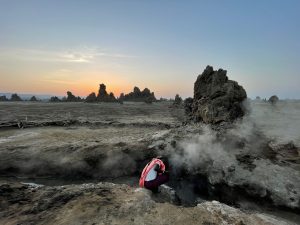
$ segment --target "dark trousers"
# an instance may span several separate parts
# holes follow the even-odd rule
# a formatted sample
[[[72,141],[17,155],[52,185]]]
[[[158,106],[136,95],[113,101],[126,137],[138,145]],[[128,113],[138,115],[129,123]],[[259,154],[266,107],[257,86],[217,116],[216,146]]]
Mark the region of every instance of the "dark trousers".
[[[163,184],[169,181],[169,174],[165,172],[166,173],[159,174],[156,178],[156,179],[149,181],[144,181],[144,187],[154,192],[157,192],[158,191],[158,187],[162,184]]]

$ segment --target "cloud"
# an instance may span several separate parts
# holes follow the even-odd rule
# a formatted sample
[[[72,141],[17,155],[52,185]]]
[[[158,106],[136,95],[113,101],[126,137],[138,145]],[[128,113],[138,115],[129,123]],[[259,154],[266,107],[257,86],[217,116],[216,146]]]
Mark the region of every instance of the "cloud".
[[[0,50],[0,59],[11,59],[16,60],[35,61],[54,62],[77,63],[90,63],[94,62],[98,58],[102,57],[117,58],[132,58],[133,56],[117,53],[112,53],[98,50],[100,48],[80,47],[79,48],[64,50],[55,50],[35,49],[13,48],[6,48]]]

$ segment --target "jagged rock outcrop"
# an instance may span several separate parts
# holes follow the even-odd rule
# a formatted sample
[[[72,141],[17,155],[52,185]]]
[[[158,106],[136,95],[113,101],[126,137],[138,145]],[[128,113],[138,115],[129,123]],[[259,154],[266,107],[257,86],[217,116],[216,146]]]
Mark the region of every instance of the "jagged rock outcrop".
[[[227,70],[219,69],[218,71],[214,71],[212,66],[207,66],[201,75],[199,75],[194,85],[194,93],[193,112],[193,116],[196,121],[202,121],[205,123],[209,123],[214,124],[219,123],[223,121],[232,121],[239,117],[242,117],[245,113],[243,108],[242,103],[247,97],[246,92],[243,87],[239,85],[236,81],[228,80],[227,74]]]
[[[7,97],[4,95],[2,96],[0,96],[0,101],[8,101]]]
[[[120,97],[119,99],[123,101],[132,101],[152,103],[154,101],[156,101],[156,99],[153,91],[152,93],[148,88],[145,88],[142,92],[138,87],[134,87],[133,92],[131,92],[125,95],[120,95]]]
[[[111,91],[109,95],[106,90],[106,85],[104,84],[100,84],[100,85],[97,97],[97,101],[102,102],[115,102],[117,101],[113,93]]]
[[[12,94],[10,100],[11,101],[22,101],[21,97],[20,97],[15,93],[16,94]]]
[[[54,96],[50,98],[49,102],[61,102],[61,98],[60,100],[57,96]]]
[[[91,103],[96,102],[97,102],[97,97],[95,93],[96,92],[93,92],[87,96],[85,100],[85,102]]]
[[[29,101],[34,101],[32,102],[38,101],[36,97],[34,96],[32,96]]]
[[[268,101],[269,102],[273,105],[277,103],[279,100],[279,98],[275,95],[274,95],[270,97]]]
[[[182,104],[182,98],[178,95],[180,94],[176,94],[175,99],[173,103],[174,106],[178,106]]]
[[[193,102],[193,98],[189,97],[190,98],[186,98],[184,101],[184,106],[185,114],[190,118],[192,118],[192,114]]]
[[[73,92],[68,91],[67,94],[67,99],[66,97],[65,101],[70,102],[76,102],[81,101],[81,98],[78,96],[77,98],[76,96],[71,93]]]

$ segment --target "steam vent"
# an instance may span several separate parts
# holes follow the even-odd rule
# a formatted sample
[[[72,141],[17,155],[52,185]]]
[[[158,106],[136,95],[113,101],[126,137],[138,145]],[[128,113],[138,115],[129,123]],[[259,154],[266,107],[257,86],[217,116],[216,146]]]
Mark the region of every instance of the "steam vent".
[[[236,81],[228,80],[227,74],[227,70],[219,69],[218,71],[214,71],[212,66],[207,66],[203,73],[198,76],[196,81],[194,85],[194,98],[193,102],[192,109],[193,118],[197,121],[202,121],[205,123],[210,123],[214,124],[219,123],[224,121],[229,122],[234,120],[239,117],[242,117],[245,113],[243,108],[242,103],[247,97],[246,92],[243,87],[239,85]]]

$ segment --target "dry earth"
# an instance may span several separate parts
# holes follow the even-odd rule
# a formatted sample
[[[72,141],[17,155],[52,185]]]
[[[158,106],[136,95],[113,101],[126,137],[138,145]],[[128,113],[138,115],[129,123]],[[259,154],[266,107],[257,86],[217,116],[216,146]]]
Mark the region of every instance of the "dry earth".
[[[275,193],[280,205],[293,196],[293,201],[286,204],[297,207],[300,186],[297,163],[288,161],[269,163],[269,158],[247,155],[254,148],[250,146],[253,136],[240,137],[232,144],[243,145],[242,149],[231,150],[230,164],[224,162],[228,156],[227,149],[219,149],[212,143],[206,144],[213,137],[208,135],[202,125],[186,125],[182,107],[174,107],[168,102],[150,104],[126,102],[122,105],[115,103],[97,104],[75,103],[0,103],[0,173],[1,177],[0,200],[0,224],[169,224],[277,224],[297,224],[299,218],[292,213],[282,219],[259,212],[239,210],[218,202],[204,201],[189,207],[172,203],[168,198],[171,191],[155,196],[145,190],[137,189],[137,177],[147,161],[158,154],[172,154],[187,148],[186,143],[206,146],[206,150],[200,149],[202,159],[197,155],[189,155],[198,162],[211,164],[217,167],[205,167],[207,178],[216,181],[225,174],[232,186],[243,187],[247,190],[246,182],[250,182],[250,192],[261,191]],[[281,185],[278,194],[272,179],[266,178],[264,182],[256,177],[272,177],[274,172],[273,167],[281,173],[279,181],[292,183],[289,185]],[[33,182],[47,184],[42,187],[22,184],[18,182]],[[217,158],[207,158],[205,150],[210,152],[211,156]],[[287,182],[283,174],[292,174]],[[120,184],[98,183],[102,181],[110,181]],[[234,154],[239,154],[243,153],[237,161]],[[201,137],[206,137],[205,142],[201,142]],[[182,193],[187,195],[191,188]],[[223,200],[216,195],[213,199]],[[23,129],[18,129],[21,121]],[[237,193],[227,189],[232,195]],[[229,139],[237,136],[235,132]],[[91,181],[94,184],[83,184]],[[186,155],[182,154],[182,162]],[[220,151],[226,153],[219,155]],[[177,182],[175,178],[171,183]],[[239,174],[243,174],[242,180]],[[73,185],[61,186],[65,184]]]

